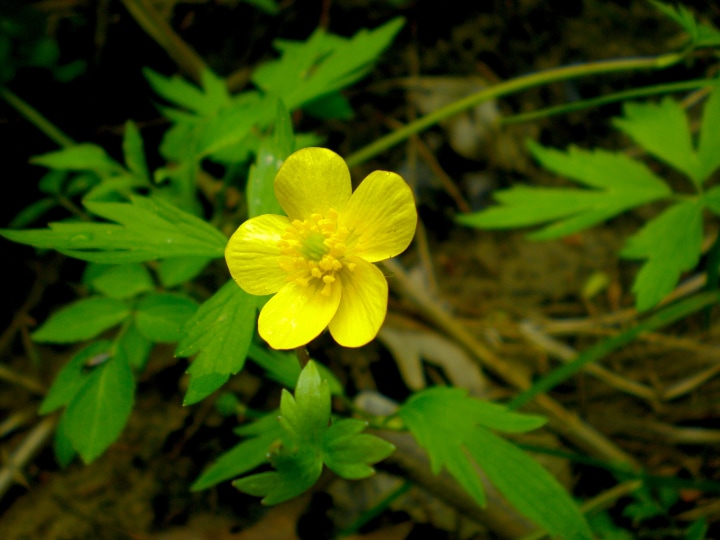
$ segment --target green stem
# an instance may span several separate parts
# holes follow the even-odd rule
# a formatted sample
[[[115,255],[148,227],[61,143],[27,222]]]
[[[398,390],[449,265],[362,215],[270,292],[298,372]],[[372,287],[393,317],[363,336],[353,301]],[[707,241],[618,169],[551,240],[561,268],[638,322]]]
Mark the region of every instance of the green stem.
[[[672,53],[658,57],[621,59],[605,61],[595,63],[569,66],[528,74],[493,86],[454,102],[380,138],[349,156],[346,160],[350,167],[360,164],[417,133],[448,118],[487,101],[537,86],[570,79],[597,74],[627,71],[642,69],[664,69],[685,58],[686,53]]]
[[[666,94],[699,88],[707,86],[719,86],[720,82],[715,79],[701,79],[656,85],[628,90],[594,98],[542,109],[526,113],[505,117],[499,120],[499,125],[505,125],[531,121],[555,115],[564,114],[575,111],[621,101],[660,94]]]
[[[0,86],[0,96],[10,105],[47,136],[62,147],[69,147],[77,144],[71,138],[66,135],[31,106],[7,88]]]
[[[308,353],[307,349],[303,346],[295,348],[295,352],[299,362],[301,369],[305,367],[310,360],[309,351]]]
[[[355,521],[340,532],[338,536],[342,537],[356,534],[363,526],[378,516],[389,507],[391,503],[404,494],[414,485],[410,481],[406,481],[391,491],[388,495],[373,507],[361,514]]]

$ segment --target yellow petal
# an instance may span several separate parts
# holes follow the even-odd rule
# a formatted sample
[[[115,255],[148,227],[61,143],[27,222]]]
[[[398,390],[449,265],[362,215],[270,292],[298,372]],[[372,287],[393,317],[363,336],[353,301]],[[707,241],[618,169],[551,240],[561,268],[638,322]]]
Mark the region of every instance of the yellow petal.
[[[384,260],[397,255],[407,248],[414,235],[417,222],[417,214],[412,191],[405,181],[395,173],[383,171],[375,171],[367,176],[352,195],[339,218],[338,224],[346,226],[350,230],[350,234],[346,242],[349,252],[371,262]]]
[[[387,281],[381,271],[374,265],[360,258],[352,257],[347,260],[356,264],[352,272],[345,266],[339,273],[342,289],[342,295],[339,307],[329,325],[330,332],[335,340],[341,345],[347,347],[359,347],[371,341],[377,334],[385,318],[387,309],[388,289]]]
[[[234,280],[248,293],[256,295],[264,295],[276,292],[287,283],[287,272],[279,266],[278,259],[281,253],[277,244],[285,230],[289,225],[288,217],[273,215],[263,215],[251,219],[243,223],[230,238],[226,247],[225,255],[229,270]]]
[[[307,344],[324,330],[336,312],[341,299],[341,292],[339,283],[332,287],[330,296],[321,294],[323,283],[317,284],[319,280],[314,280],[315,284],[302,286],[295,282],[289,283],[267,302],[261,311],[258,321],[258,328],[260,336],[274,349],[292,349]]]
[[[297,151],[288,157],[281,166],[276,176],[274,185],[276,197],[281,206],[291,220],[305,220],[315,213],[323,215],[331,208],[340,211],[350,197],[352,188],[349,170],[345,162],[339,155],[325,148],[306,148]]]

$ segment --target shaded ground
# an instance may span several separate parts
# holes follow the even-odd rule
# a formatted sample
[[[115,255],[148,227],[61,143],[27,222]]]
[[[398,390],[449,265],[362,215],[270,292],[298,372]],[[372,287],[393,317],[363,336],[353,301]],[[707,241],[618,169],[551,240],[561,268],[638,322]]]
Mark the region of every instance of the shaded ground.
[[[530,243],[518,233],[487,233],[461,229],[451,220],[460,210],[484,208],[492,190],[521,180],[550,184],[558,182],[536,168],[522,148],[527,136],[549,145],[624,148],[607,120],[620,111],[616,105],[607,107],[490,131],[475,117],[470,132],[478,140],[467,149],[456,125],[437,126],[356,171],[356,178],[377,167],[400,171],[415,186],[424,229],[403,261],[420,288],[513,369],[533,377],[551,370],[563,355],[579,351],[633,323],[631,284],[636,267],[616,258],[625,237],[642,223],[642,216],[630,214],[602,227],[554,243]],[[583,2],[564,9],[559,2],[488,2],[485,8],[454,7],[443,10],[448,22],[440,24],[436,5],[363,1],[313,3],[312,9],[288,2],[277,17],[263,16],[250,6],[233,2],[157,3],[179,34],[221,75],[242,77],[243,70],[269,56],[273,37],[303,39],[323,20],[334,33],[348,35],[402,13],[407,26],[370,77],[348,92],[357,113],[356,122],[322,122],[298,116],[299,129],[323,132],[331,146],[345,156],[421,112],[429,95],[438,102],[456,99],[477,87],[539,69],[608,58],[655,54],[674,47],[677,29],[644,2]],[[327,475],[312,494],[268,511],[226,484],[194,494],[187,488],[207,464],[237,441],[231,432],[237,420],[221,418],[209,400],[193,407],[181,408],[186,361],[173,359],[171,348],[158,347],[139,386],[135,410],[121,440],[93,465],[58,469],[49,443],[19,472],[0,504],[0,528],[5,539],[205,539],[330,538],[332,529],[346,527],[401,482],[392,473],[407,471],[407,463],[391,462],[374,480],[348,485]],[[718,325],[704,326],[700,317],[676,325],[662,335],[649,335],[608,358],[604,365],[621,380],[609,383],[585,374],[553,391],[554,398],[609,438],[656,476],[718,481],[718,430],[720,378],[687,382],[687,377],[717,363]],[[68,59],[85,58],[88,72],[73,83],[60,85],[39,69],[20,72],[11,87],[75,139],[94,141],[117,153],[123,121],[134,117],[152,146],[164,129],[139,68],[146,65],[169,74],[177,70],[160,48],[140,30],[120,2],[38,2]],[[4,459],[34,433],[50,435],[51,423],[41,424],[35,413],[43,391],[72,353],[65,348],[37,347],[27,337],[33,326],[77,294],[81,265],[51,253],[36,253],[6,242],[5,331],[0,340],[3,367],[29,380],[0,380],[0,440]],[[394,295],[386,327],[378,341],[360,350],[342,350],[323,338],[311,350],[355,390],[376,390],[402,401],[416,384],[463,381],[480,396],[500,400],[513,394],[506,384],[478,371],[468,354],[402,295]],[[456,503],[440,483],[411,490],[367,527],[367,538],[479,538],[520,537],[524,530],[520,517],[491,507],[492,515],[479,516]],[[517,113],[642,84],[704,76],[710,61],[655,74],[594,78],[525,92],[484,111],[488,115]],[[664,514],[636,525],[622,513],[632,501],[628,496],[611,501],[612,517],[638,537],[680,538],[682,527],[702,516],[713,524],[708,538],[720,537],[717,493],[678,488],[680,497]],[[11,196],[3,201],[3,223],[38,195],[33,186],[41,172],[26,165],[27,157],[54,147],[5,104],[0,109],[2,139],[10,142]],[[605,469],[558,458],[547,463],[569,489],[585,499],[595,496],[619,482]],[[259,409],[277,405],[278,389],[249,368],[230,382],[230,388]],[[417,345],[429,357],[419,380],[412,377],[412,362],[392,347],[394,335]],[[628,380],[661,391],[685,381],[689,387],[675,399],[651,399],[627,391]],[[581,290],[596,272],[606,276],[609,284],[596,297],[584,298]],[[550,432],[525,444],[577,451]],[[697,10],[718,23],[720,12],[711,2],[697,2]],[[207,281],[225,282],[224,268],[216,266]],[[445,79],[421,79],[420,91],[413,77],[440,76]],[[444,172],[458,191],[439,180]],[[614,327],[598,322],[617,315]]]

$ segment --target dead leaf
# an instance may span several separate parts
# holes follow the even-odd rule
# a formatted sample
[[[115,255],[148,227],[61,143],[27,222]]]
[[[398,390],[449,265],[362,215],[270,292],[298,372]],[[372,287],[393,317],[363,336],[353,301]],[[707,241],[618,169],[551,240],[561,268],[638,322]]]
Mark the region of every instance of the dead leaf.
[[[386,346],[394,357],[403,378],[410,389],[416,391],[425,388],[426,384],[422,366],[422,358],[442,368],[450,381],[456,386],[468,389],[471,395],[482,395],[486,394],[487,384],[485,379],[476,364],[463,349],[440,334],[427,330],[420,330],[395,327],[386,324],[381,330],[378,337]]]

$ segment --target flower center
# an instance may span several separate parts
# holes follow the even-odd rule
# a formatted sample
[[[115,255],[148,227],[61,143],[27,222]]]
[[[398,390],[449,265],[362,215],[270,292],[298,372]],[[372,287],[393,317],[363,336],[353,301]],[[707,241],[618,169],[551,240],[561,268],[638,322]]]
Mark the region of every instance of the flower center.
[[[323,284],[321,294],[330,295],[336,279],[335,274],[345,266],[352,271],[356,265],[345,261],[346,247],[345,241],[348,235],[347,228],[337,226],[337,211],[329,209],[325,215],[313,214],[306,221],[294,220],[286,229],[278,244],[282,254],[278,263],[288,274],[287,281],[294,281],[303,286],[308,286],[316,280],[318,285]]]

